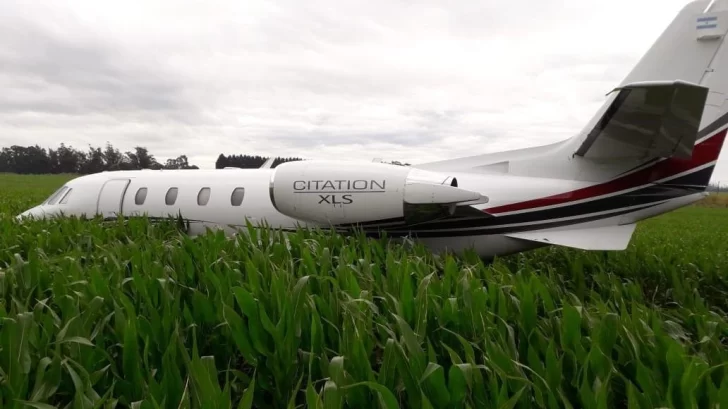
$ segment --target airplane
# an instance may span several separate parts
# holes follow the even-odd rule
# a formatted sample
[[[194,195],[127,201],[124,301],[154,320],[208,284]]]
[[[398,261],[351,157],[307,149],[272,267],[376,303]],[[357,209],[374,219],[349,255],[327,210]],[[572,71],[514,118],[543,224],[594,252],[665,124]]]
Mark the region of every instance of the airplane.
[[[486,259],[552,245],[588,250],[626,250],[637,222],[692,204],[706,196],[706,191],[728,131],[728,46],[724,43],[728,24],[728,0],[697,0],[686,4],[618,86],[608,93],[603,104],[576,136],[548,145],[405,166],[376,162],[353,162],[333,160],[288,161],[273,168],[271,159],[258,169],[162,170],[109,171],[78,177],[63,185],[44,202],[18,215],[17,219],[69,216],[114,218],[145,216],[151,218],[181,217],[189,223],[189,234],[201,234],[211,228],[235,234],[249,222],[288,232],[298,228],[333,228],[342,233],[360,231],[372,237],[408,238],[422,243],[434,252],[474,252]]]

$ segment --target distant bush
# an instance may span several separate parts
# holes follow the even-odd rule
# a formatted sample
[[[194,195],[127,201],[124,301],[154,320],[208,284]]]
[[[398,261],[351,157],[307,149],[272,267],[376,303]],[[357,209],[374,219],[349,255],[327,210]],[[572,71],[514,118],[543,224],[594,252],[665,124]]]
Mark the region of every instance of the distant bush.
[[[728,208],[728,193],[711,193],[705,198],[695,204],[697,206],[709,207],[713,207]]]

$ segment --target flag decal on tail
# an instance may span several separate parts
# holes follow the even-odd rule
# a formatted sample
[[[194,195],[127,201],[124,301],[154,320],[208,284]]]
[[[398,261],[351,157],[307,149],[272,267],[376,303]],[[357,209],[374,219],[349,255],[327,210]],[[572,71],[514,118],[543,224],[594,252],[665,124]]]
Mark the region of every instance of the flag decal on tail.
[[[697,18],[697,29],[705,29],[716,28],[717,26],[717,20],[718,20],[717,16],[712,16],[708,17],[701,17]]]
[[[707,14],[703,14],[696,17],[695,26],[698,40],[713,40],[721,38],[726,32],[726,11],[720,11],[718,12],[714,12]]]

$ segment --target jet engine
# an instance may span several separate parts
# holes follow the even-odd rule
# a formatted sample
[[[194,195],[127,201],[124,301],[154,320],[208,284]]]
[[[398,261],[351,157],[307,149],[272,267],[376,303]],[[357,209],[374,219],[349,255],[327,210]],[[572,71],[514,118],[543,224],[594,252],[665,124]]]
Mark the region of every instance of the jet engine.
[[[271,177],[270,188],[271,201],[278,211],[290,217],[305,221],[333,225],[396,220],[404,219],[408,225],[442,218],[454,214],[456,206],[484,203],[489,200],[479,193],[458,188],[456,178],[450,176],[403,166],[380,163],[356,163],[329,161],[296,161],[284,163],[276,167]]]

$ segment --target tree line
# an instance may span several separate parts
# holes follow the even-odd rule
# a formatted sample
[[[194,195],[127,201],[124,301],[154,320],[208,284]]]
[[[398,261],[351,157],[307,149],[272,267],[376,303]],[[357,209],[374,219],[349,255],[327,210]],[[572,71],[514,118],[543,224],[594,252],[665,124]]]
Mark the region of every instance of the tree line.
[[[225,155],[221,153],[218,157],[215,165],[216,169],[222,169],[226,167],[247,168],[258,168],[265,163],[265,161],[270,158],[257,155]],[[286,158],[276,157],[270,167],[275,167],[284,162],[304,160],[302,158],[294,157]]]
[[[122,152],[108,142],[104,148],[91,146],[85,151],[73,148],[62,143],[55,149],[50,148],[46,149],[38,145],[28,146],[14,145],[0,149],[0,173],[35,174],[57,174],[61,173],[78,174],[89,174],[105,171],[151,169],[199,169],[197,165],[190,164],[186,155],[182,155],[160,162],[144,147],[138,146],[129,151]],[[269,158],[257,155],[242,155],[238,154],[228,155],[220,154],[215,164],[216,169],[228,167],[247,168],[258,168]],[[284,162],[303,160],[297,157],[276,157],[273,162],[272,168]],[[405,166],[410,164],[393,161],[388,163]]]
[[[24,174],[57,174],[61,173],[86,174],[116,170],[157,169],[199,169],[194,165],[190,165],[186,155],[168,159],[161,164],[145,147],[137,146],[132,151],[121,152],[108,142],[104,148],[90,146],[86,152],[61,143],[57,149],[45,149],[37,145],[31,146],[23,146],[15,145],[0,149],[0,172],[4,172]]]
[[[728,185],[723,185],[719,183],[710,183],[707,188],[706,190],[710,192],[724,192],[728,191]]]

